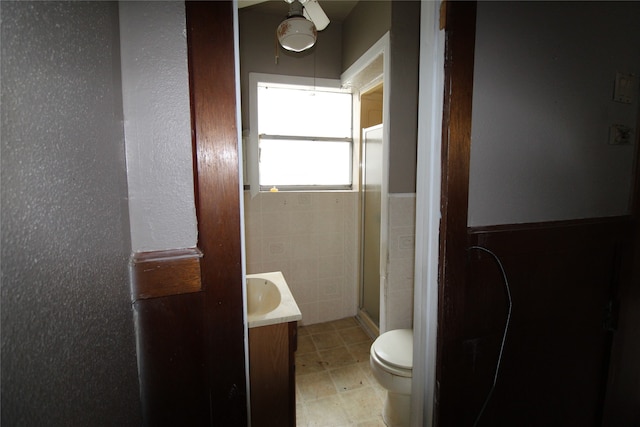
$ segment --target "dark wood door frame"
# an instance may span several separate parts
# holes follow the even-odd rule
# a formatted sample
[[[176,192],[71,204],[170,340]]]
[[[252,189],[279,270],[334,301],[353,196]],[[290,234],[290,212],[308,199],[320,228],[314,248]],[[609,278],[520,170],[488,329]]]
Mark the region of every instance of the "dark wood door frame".
[[[640,330],[638,326],[640,319],[640,277],[640,133],[636,132],[635,165],[633,187],[633,198],[631,202],[631,210],[633,250],[630,269],[627,273],[632,278],[619,291],[618,297],[620,314],[618,324],[618,330],[613,339],[609,375],[605,399],[604,416],[605,425],[640,425],[640,413],[637,409],[637,402],[640,402],[640,391],[637,386],[640,375],[640,368],[637,361],[640,357]],[[636,121],[636,130],[640,125],[640,111]]]
[[[440,234],[438,323],[438,336],[436,368],[436,386],[435,425],[456,425],[449,417],[464,404],[455,397],[462,395],[459,386],[462,382],[457,376],[460,353],[456,348],[461,335],[461,320],[465,309],[459,302],[464,300],[460,294],[464,289],[466,267],[467,224],[471,125],[475,39],[476,2],[446,2],[445,74],[442,149],[441,219]]]
[[[241,253],[239,164],[234,36],[233,2],[229,1],[186,2],[186,12],[194,162],[198,232],[198,246],[202,253],[201,272],[204,303],[205,340],[210,425],[242,426],[247,424],[246,386]]]

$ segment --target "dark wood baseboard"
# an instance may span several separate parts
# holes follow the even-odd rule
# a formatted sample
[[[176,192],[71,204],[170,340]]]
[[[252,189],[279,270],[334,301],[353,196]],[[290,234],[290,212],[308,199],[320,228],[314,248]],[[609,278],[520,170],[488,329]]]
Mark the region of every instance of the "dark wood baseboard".
[[[490,245],[496,249],[503,248],[508,251],[523,250],[530,252],[534,249],[549,249],[549,244],[558,245],[570,245],[574,246],[582,240],[586,243],[604,239],[609,237],[618,239],[631,232],[632,220],[630,216],[609,217],[556,221],[476,227],[468,227],[467,232],[467,245]],[[528,247],[518,249],[519,245],[514,245],[514,238],[526,240]]]
[[[133,301],[202,291],[200,263],[203,254],[196,248],[135,253],[131,258],[132,289],[132,297]]]

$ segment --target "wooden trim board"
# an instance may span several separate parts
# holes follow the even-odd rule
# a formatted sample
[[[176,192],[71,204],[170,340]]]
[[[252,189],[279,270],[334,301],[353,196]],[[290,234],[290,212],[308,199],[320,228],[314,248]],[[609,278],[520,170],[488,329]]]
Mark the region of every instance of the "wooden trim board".
[[[137,253],[132,256],[131,263],[132,301],[145,299],[189,293],[201,291],[200,262],[203,254],[196,248],[180,249]]]

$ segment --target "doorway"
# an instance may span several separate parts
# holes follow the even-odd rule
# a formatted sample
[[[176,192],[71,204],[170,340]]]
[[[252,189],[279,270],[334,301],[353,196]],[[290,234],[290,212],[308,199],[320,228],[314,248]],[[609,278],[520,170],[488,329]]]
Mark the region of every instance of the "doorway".
[[[386,264],[380,261],[386,259],[387,248],[386,240],[388,177],[388,131],[383,125],[388,116],[389,91],[384,89],[387,84],[389,61],[389,34],[387,33],[341,76],[343,86],[352,88],[354,100],[354,133],[359,139],[359,158],[354,166],[359,170],[359,196],[360,213],[359,217],[360,251],[358,282],[358,303],[357,318],[370,335],[375,337],[385,330],[385,320],[384,281]]]
[[[380,272],[381,202],[383,130],[382,123],[362,130],[362,163],[361,170],[362,180],[360,193],[362,209],[361,231],[362,235],[360,294],[360,302],[359,313],[361,317],[368,318],[367,322],[373,323],[378,331],[380,323],[380,301],[381,277]]]

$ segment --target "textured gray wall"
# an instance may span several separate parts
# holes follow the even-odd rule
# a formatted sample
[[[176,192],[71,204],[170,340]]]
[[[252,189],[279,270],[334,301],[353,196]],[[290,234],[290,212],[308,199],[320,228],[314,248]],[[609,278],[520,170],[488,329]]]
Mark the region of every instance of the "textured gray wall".
[[[2,376],[1,388],[2,426],[120,426],[141,424],[134,332],[128,280],[129,239],[120,74],[117,3],[108,2],[1,2],[2,85],[1,200],[2,207],[1,254],[2,280],[1,290]]]
[[[140,252],[195,247],[197,243],[197,223],[194,198],[193,168],[185,11],[185,3],[180,1],[124,1],[119,4],[119,15],[124,127],[126,145],[127,173],[132,252]]]

